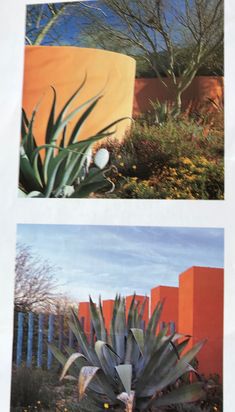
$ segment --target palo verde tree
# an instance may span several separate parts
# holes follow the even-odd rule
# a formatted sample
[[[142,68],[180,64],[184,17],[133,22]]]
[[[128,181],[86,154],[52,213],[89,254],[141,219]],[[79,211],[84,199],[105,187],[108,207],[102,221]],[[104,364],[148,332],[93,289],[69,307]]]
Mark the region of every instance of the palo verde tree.
[[[181,107],[182,93],[188,88],[198,71],[206,62],[218,54],[223,55],[223,0],[103,0],[98,3],[106,13],[96,18],[93,25],[89,29],[105,33],[107,38],[120,41],[120,44],[126,44],[135,49],[136,54],[141,54],[151,67],[156,75],[166,87],[170,84],[174,91],[176,108],[180,111]],[[110,13],[117,18],[109,19]],[[167,77],[170,82],[165,82]]]

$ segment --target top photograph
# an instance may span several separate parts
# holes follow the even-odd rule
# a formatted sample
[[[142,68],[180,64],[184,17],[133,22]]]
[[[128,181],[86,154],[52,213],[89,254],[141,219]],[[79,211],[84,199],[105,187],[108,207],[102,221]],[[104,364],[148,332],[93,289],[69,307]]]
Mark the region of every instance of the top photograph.
[[[36,4],[26,6],[24,72],[22,98],[22,109],[18,196],[26,198],[56,198],[123,199],[147,199],[224,200],[224,0],[101,0]]]

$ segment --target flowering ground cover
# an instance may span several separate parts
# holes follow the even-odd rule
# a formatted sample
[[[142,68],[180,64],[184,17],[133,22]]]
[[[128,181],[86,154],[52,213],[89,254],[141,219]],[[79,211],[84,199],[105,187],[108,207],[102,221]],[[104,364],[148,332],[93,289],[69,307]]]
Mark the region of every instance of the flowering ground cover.
[[[224,141],[223,112],[222,110],[206,115],[195,113],[191,116],[183,114],[177,118],[169,118],[162,123],[154,124],[153,119],[146,118],[135,121],[131,131],[123,142],[119,142],[112,139],[103,144],[110,152],[111,164],[115,165],[118,172],[112,176],[116,187],[115,191],[110,196],[120,198],[159,199],[223,199],[224,195]]]

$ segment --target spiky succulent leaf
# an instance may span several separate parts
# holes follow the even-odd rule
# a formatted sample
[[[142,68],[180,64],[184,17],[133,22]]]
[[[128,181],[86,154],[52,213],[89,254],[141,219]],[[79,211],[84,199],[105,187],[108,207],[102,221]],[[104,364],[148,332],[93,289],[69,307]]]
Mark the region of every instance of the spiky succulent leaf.
[[[35,117],[37,114],[37,108],[35,108],[29,121],[25,112],[22,113],[22,134],[20,164],[20,187],[25,194],[35,191],[42,193],[42,197],[68,197],[64,192],[65,186],[74,186],[74,190],[73,197],[85,197],[92,193],[107,187],[107,191],[111,184],[104,172],[96,175],[89,175],[89,171],[86,165],[87,158],[93,144],[99,140],[110,136],[114,133],[110,129],[125,118],[115,121],[108,125],[95,135],[85,140],[78,142],[79,135],[82,127],[88,121],[90,115],[102,97],[100,93],[76,107],[66,114],[69,109],[83,87],[86,81],[86,76],[84,81],[63,106],[57,118],[55,118],[57,99],[56,91],[52,86],[53,97],[47,123],[45,137],[45,141],[44,145],[37,147],[33,134],[33,128]],[[70,136],[66,137],[66,132],[68,123],[77,116],[80,111],[83,114],[76,121]]]
[[[190,363],[201,348],[204,342],[200,342],[182,356],[190,337],[176,334],[168,335],[168,324],[156,334],[160,314],[163,304],[159,304],[153,314],[147,329],[133,327],[128,330],[128,325],[139,325],[142,317],[140,304],[132,303],[129,314],[125,314],[125,300],[117,295],[114,303],[113,316],[111,324],[111,346],[109,337],[105,340],[97,340],[97,335],[101,336],[104,325],[104,318],[100,299],[97,307],[91,299],[90,304],[92,320],[95,331],[96,341],[94,345],[89,343],[75,312],[73,312],[73,320],[76,326],[69,325],[77,338],[81,351],[86,356],[89,363],[84,366],[78,364],[80,394],[83,398],[85,393],[98,407],[102,407],[102,401],[106,400],[114,409],[132,412],[137,408],[140,412],[158,407],[171,405],[182,402],[192,402],[204,395],[202,382],[180,387],[172,390],[172,385],[184,374],[190,371],[197,373],[193,368]],[[66,352],[73,356],[67,363],[64,370],[64,376],[68,371],[70,366],[77,361],[84,361],[83,357],[77,357],[73,349]]]
[[[129,397],[131,391],[132,377],[132,365],[122,364],[124,365],[119,365],[115,368],[122,383],[125,390]]]
[[[203,383],[199,382],[196,382],[189,385],[185,385],[181,387],[178,389],[173,390],[166,394],[165,394],[154,401],[152,404],[155,407],[159,407],[177,404],[179,404],[195,402],[204,398],[206,393],[203,386]]]

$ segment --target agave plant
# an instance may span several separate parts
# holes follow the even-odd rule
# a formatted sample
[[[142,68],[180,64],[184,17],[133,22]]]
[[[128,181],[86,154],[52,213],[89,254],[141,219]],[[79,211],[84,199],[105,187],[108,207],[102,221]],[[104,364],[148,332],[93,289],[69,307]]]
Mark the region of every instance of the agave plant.
[[[158,411],[165,406],[196,401],[204,396],[203,382],[199,381],[183,385],[179,383],[180,378],[186,373],[196,372],[190,363],[201,348],[204,342],[199,342],[195,346],[185,353],[185,349],[190,337],[174,333],[169,335],[167,326],[157,333],[163,302],[158,303],[145,329],[143,322],[144,303],[141,308],[135,302],[135,295],[127,315],[125,308],[125,300],[118,295],[115,300],[111,326],[109,335],[105,327],[101,301],[97,307],[90,298],[90,310],[94,333],[94,338],[88,339],[75,312],[73,312],[73,319],[68,324],[77,339],[79,351],[66,347],[68,358],[53,344],[49,345],[50,349],[59,362],[63,365],[61,379],[68,379],[73,380],[77,383],[78,393],[79,410],[98,412],[106,409],[129,412]],[[89,400],[91,407],[82,408],[84,399]]]
[[[19,188],[21,196],[38,197],[87,197],[91,192],[95,192],[101,189],[107,188],[107,190],[112,188],[112,182],[108,179],[106,175],[109,170],[103,170],[108,161],[108,157],[107,153],[97,153],[99,162],[94,162],[90,168],[92,155],[92,145],[101,139],[111,136],[114,132],[109,130],[124,118],[120,119],[108,125],[93,136],[91,136],[85,140],[79,142],[79,135],[81,130],[85,123],[89,120],[89,116],[95,108],[102,96],[100,94],[93,97],[78,106],[67,114],[69,108],[84,86],[86,80],[85,78],[81,85],[67,101],[57,117],[55,117],[57,97],[56,90],[52,87],[53,95],[53,99],[48,119],[45,136],[45,143],[39,147],[35,140],[33,131],[35,118],[37,114],[37,106],[34,110],[29,121],[24,110],[22,116],[22,136],[20,148],[20,167]],[[66,136],[67,127],[69,122],[77,116],[81,112],[82,112],[69,136]]]
[[[175,106],[166,101],[167,102],[160,102],[159,100],[153,101],[149,100],[152,107],[154,119],[154,123],[157,125],[161,125],[166,122],[170,119],[174,119],[179,115],[178,108]]]

